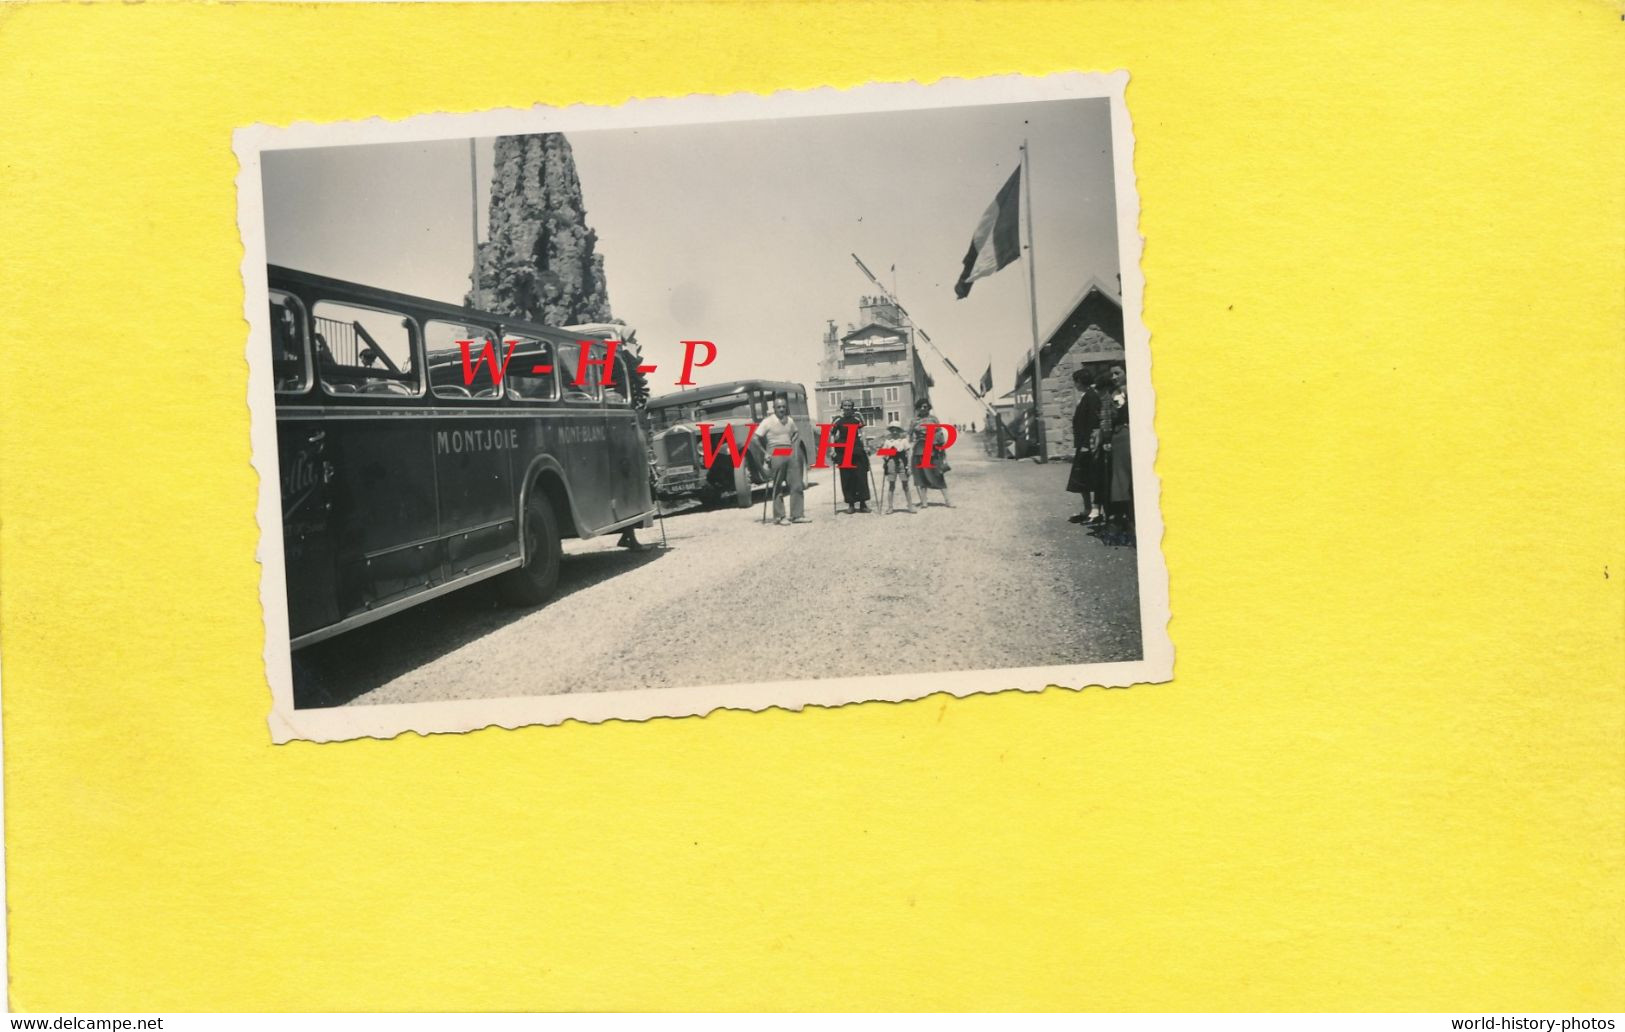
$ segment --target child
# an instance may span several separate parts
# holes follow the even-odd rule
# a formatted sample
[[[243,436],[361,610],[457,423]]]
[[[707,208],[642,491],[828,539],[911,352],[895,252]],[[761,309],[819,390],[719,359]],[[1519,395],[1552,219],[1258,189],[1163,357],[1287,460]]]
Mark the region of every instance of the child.
[[[900,422],[895,419],[888,424],[886,437],[880,441],[876,454],[883,457],[884,499],[883,512],[895,512],[894,491],[896,486],[901,485],[905,498],[906,512],[910,513],[914,511],[909,463],[910,443]]]

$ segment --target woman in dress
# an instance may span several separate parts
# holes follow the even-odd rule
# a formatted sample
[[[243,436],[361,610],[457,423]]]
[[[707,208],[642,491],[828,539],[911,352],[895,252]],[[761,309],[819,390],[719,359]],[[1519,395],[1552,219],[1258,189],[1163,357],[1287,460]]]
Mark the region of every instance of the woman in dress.
[[[1102,407],[1102,429],[1106,433],[1110,452],[1108,486],[1109,493],[1107,533],[1122,543],[1133,543],[1135,535],[1129,405],[1125,371],[1120,365],[1110,369],[1111,390]]]
[[[848,512],[868,512],[867,502],[870,496],[870,461],[861,433],[865,421],[856,413],[855,401],[845,399],[841,406],[841,414],[834,420],[831,438],[833,446],[831,453],[838,465],[848,440],[854,440],[851,468],[839,467],[841,493],[847,504]]]
[[[1066,490],[1081,495],[1081,512],[1069,518],[1071,522],[1083,524],[1091,521],[1093,500],[1104,509],[1104,499],[1097,497],[1096,484],[1097,454],[1100,444],[1100,421],[1101,397],[1095,392],[1088,368],[1079,368],[1073,372],[1073,381],[1080,397],[1074,412],[1072,428],[1075,451]]]
[[[928,399],[922,398],[916,403],[916,415],[910,427],[911,451],[910,461],[922,509],[927,505],[925,492],[928,488],[942,492],[944,506],[953,507],[948,495],[945,474],[950,468],[946,460],[945,448],[949,443],[946,432],[940,425],[926,426],[938,423]],[[935,436],[930,468],[921,468],[927,439]]]

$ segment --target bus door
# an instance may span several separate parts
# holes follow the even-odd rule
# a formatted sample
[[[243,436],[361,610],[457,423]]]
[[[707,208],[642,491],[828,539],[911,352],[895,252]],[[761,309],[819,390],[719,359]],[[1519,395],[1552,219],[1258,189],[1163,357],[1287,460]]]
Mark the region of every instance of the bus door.
[[[558,348],[562,422],[557,432],[558,456],[569,477],[568,489],[580,524],[578,531],[586,537],[613,523],[612,494],[613,473],[602,462],[606,451],[608,418],[602,399],[602,369],[597,366],[587,366],[580,385],[576,383],[583,349],[578,341],[569,341]],[[604,350],[602,342],[596,342],[588,350],[593,357],[602,357]]]
[[[302,406],[311,384],[308,338],[303,304],[291,294],[273,289],[269,294],[276,395],[278,403],[278,447],[285,568],[290,636],[295,637],[338,621],[335,585],[335,551],[330,525],[331,504],[329,486],[334,471],[328,456],[326,424],[313,413],[283,412],[282,407]]]
[[[353,615],[434,584],[438,570],[434,466],[429,415],[423,403],[424,388],[412,319],[399,312],[323,300],[314,305],[312,316],[318,378],[325,401],[322,444],[332,477],[328,484],[336,575],[336,599],[340,617]]]
[[[653,507],[648,474],[648,451],[637,412],[632,403],[632,382],[630,369],[624,351],[617,348],[613,366],[614,374],[611,382],[606,383],[603,394],[608,438],[608,464],[611,482],[610,507],[613,519],[618,522],[640,515]]]
[[[290,636],[295,637],[335,622],[341,617],[337,605],[335,548],[329,518],[332,505],[329,488],[334,468],[328,457],[327,430],[319,419],[278,420],[278,447],[282,492],[282,519]]]
[[[433,434],[434,476],[438,502],[438,544],[444,579],[452,580],[520,554],[513,463],[520,446],[518,420],[503,402],[503,386],[491,362],[481,362],[468,383],[461,341],[469,341],[470,364],[478,362],[489,341],[491,357],[500,365],[507,348],[494,328],[429,318],[424,324],[424,338],[434,405]]]

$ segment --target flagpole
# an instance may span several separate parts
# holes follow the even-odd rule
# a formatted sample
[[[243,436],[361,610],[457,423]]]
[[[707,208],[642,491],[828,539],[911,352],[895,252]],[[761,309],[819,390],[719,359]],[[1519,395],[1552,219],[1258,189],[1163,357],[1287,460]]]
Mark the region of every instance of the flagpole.
[[[483,299],[481,293],[481,281],[479,257],[478,224],[478,181],[475,149],[476,145],[474,138],[469,139],[469,149],[471,192],[470,198],[471,214],[471,233],[473,260],[472,272],[474,308],[478,309],[483,308]]]
[[[1036,288],[1035,259],[1032,220],[1032,193],[1028,143],[1025,138],[1021,146],[1022,176],[1023,187],[1027,195],[1024,206],[1027,235],[1030,322],[1032,338],[1032,383],[1035,426],[1039,450],[1038,460],[1042,463],[1048,461],[1047,444],[1042,413],[1042,385],[1041,348],[1036,309]]]

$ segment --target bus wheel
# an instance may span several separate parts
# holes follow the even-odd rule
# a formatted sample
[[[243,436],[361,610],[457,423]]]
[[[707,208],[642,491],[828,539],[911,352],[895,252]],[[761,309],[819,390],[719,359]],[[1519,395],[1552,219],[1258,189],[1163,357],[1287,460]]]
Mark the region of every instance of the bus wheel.
[[[747,456],[747,461],[743,462],[732,471],[735,501],[737,508],[750,508],[753,503],[753,490],[749,467],[750,463]]]
[[[525,548],[525,562],[523,566],[504,575],[499,580],[499,587],[504,600],[513,605],[530,606],[541,604],[550,597],[558,580],[561,556],[560,540],[555,517],[550,503],[539,487],[531,491],[527,504],[523,529]]]

